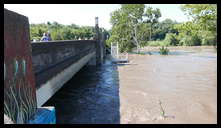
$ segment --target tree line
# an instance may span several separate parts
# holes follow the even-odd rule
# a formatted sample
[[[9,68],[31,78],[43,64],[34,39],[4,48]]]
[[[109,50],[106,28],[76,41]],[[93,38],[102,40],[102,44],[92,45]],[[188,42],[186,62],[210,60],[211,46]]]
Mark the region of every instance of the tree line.
[[[163,21],[159,22],[159,19],[162,15],[159,8],[146,7],[144,4],[122,4],[120,8],[111,13],[111,20],[112,28],[110,32],[110,37],[107,43],[109,45],[114,42],[118,42],[121,52],[126,51],[131,51],[132,48],[137,47],[137,49],[143,46],[185,46],[208,45],[217,45],[217,4],[190,4],[182,5],[181,9],[188,17],[193,20],[183,23],[179,23],[170,19],[167,19]]]
[[[112,28],[108,32],[105,28],[100,28],[100,32],[104,32],[105,38],[109,37],[107,41],[106,40],[106,45],[110,47],[111,43],[119,42],[120,52],[126,51],[130,51],[135,47],[139,50],[140,47],[147,46],[185,46],[208,45],[217,45],[217,4],[186,4],[181,6],[181,10],[190,18],[192,19],[191,21],[180,23],[170,19],[166,19],[160,22],[159,23],[159,19],[162,15],[160,9],[156,8],[148,7],[143,4],[122,4],[120,8],[116,10],[111,13],[110,23],[112,24]],[[67,25],[63,25],[56,22],[46,22],[48,23],[36,24],[30,24],[30,30],[31,40],[36,39],[38,42],[41,38],[44,32],[50,31],[52,40],[69,40],[88,39],[92,39],[95,35],[95,26],[79,26],[75,24]]]
[[[85,39],[90,40],[88,39],[93,39],[95,35],[95,27],[91,26],[79,26],[75,24],[67,25],[60,24],[57,22],[46,22],[48,23],[34,24],[30,24],[30,37],[33,42],[34,38],[35,40],[40,41],[40,40],[43,35],[43,33],[45,33],[49,31],[51,35],[52,40],[74,40]],[[106,33],[105,34],[106,37],[108,35],[108,31],[106,29],[102,28],[100,28],[100,32]]]

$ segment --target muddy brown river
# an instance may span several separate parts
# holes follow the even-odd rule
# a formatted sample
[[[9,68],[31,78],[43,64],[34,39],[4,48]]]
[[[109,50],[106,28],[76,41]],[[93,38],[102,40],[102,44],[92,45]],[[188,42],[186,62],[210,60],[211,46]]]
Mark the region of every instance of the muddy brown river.
[[[71,124],[78,123],[127,123],[133,123],[155,124],[164,123],[168,124],[179,123],[217,123],[217,52],[212,48],[182,48],[180,49],[171,49],[170,55],[165,56],[159,55],[156,51],[152,51],[152,55],[141,55],[131,54],[129,57],[131,63],[118,65],[110,63],[110,60],[106,60],[105,64],[100,67],[85,67],[78,73],[44,105],[47,106],[51,105],[56,107],[57,123],[67,123]]]

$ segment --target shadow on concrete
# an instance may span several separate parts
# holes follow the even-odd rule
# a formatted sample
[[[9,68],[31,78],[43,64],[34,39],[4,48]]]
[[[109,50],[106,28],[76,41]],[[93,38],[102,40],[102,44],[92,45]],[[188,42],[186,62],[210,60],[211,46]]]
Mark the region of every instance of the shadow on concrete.
[[[58,124],[120,124],[120,108],[119,85],[119,79],[117,65],[112,64],[108,61],[106,61],[105,64],[99,67],[91,66],[86,66],[83,68],[69,81],[52,97],[43,105],[48,106],[55,106],[56,110],[56,118]]]

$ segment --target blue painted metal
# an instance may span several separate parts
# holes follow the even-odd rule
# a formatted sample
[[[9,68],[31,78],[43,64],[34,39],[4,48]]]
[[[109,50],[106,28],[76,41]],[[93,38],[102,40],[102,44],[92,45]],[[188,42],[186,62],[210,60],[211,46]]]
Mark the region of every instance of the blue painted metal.
[[[56,120],[55,107],[40,107],[42,108],[38,108],[36,113],[32,119],[28,121],[28,124],[56,124]]]

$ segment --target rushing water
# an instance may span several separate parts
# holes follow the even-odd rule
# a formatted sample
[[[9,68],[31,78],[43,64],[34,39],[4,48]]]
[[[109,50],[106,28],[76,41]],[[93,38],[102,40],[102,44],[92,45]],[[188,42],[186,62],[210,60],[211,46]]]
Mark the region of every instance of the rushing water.
[[[56,109],[57,123],[73,124],[74,123],[78,124],[79,123],[83,124],[94,123],[111,123],[120,124],[119,102],[120,104],[119,93],[119,86],[117,66],[112,64],[109,60],[106,60],[105,64],[99,67],[93,66],[87,66],[82,69],[51,98],[45,105],[48,106],[55,106]]]
[[[217,89],[217,53],[212,49],[186,49],[181,50],[171,51],[170,55],[166,56],[158,55],[156,50],[152,55],[130,55],[130,64],[124,65],[117,65],[113,64],[108,60],[106,60],[105,64],[99,67],[87,66],[82,69],[51,98],[44,106],[55,106],[56,112],[57,123],[65,123],[69,124],[78,123],[156,123],[216,123]],[[164,120],[157,118],[160,116],[159,99],[162,103],[162,106],[165,111],[167,117],[172,117]]]
[[[215,49],[182,49],[185,51],[179,50],[174,51],[181,53],[176,55],[136,55],[130,56],[131,62],[133,64],[118,67],[120,83],[120,99],[121,103],[120,107],[121,123],[217,123],[217,54]],[[165,116],[165,118],[162,118],[162,110],[159,101],[161,101]]]

